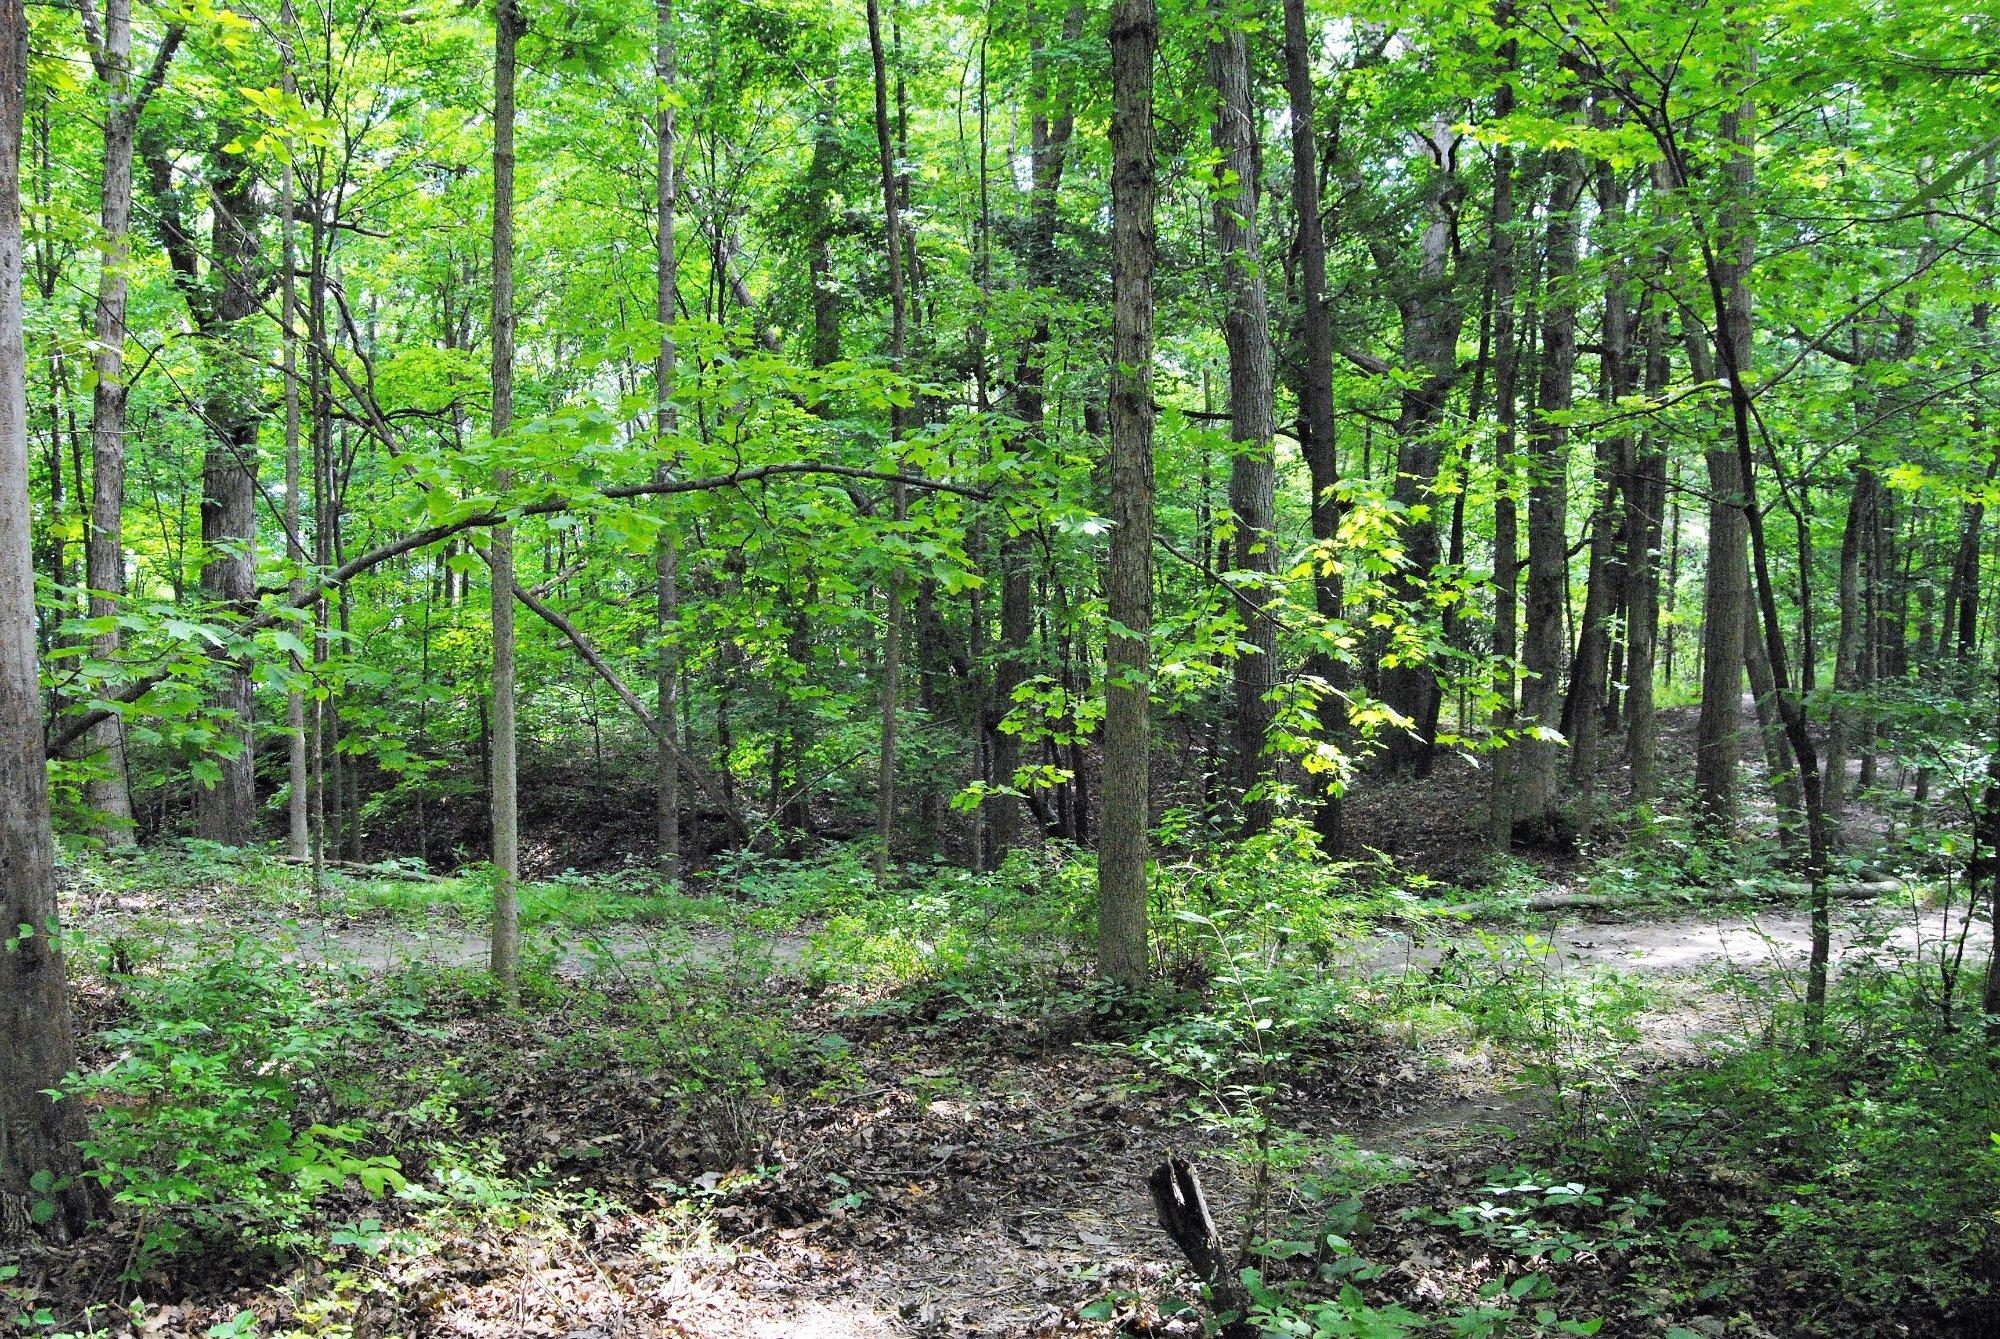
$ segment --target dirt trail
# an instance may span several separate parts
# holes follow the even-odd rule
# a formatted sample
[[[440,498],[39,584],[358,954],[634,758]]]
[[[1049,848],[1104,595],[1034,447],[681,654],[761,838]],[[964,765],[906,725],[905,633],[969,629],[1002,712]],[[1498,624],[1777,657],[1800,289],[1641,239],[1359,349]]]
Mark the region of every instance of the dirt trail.
[[[737,1306],[715,1334],[863,1339],[939,1335],[1028,1335],[1055,1332],[1065,1311],[1054,1299],[1083,1296],[1110,1285],[1151,1292],[1167,1277],[1174,1253],[1155,1224],[1143,1177],[1169,1147],[1199,1156],[1212,1201],[1221,1209],[1242,1202],[1235,1170],[1193,1128],[1135,1125],[1125,1145],[1112,1153],[1078,1148],[1076,1177],[1038,1204],[1000,1203],[947,1229],[923,1231],[827,1273],[789,1269],[751,1270],[731,1291]],[[1711,977],[1724,969],[1759,975],[1802,967],[1811,942],[1808,918],[1788,912],[1752,918],[1687,918],[1647,923],[1563,925],[1535,932],[1553,951],[1536,960],[1554,972],[1608,969],[1659,979],[1679,992],[1673,1006],[1648,1022],[1627,1060],[1654,1064],[1694,1060],[1742,1023]],[[1392,1158],[1424,1159],[1450,1147],[1501,1138],[1540,1119],[1549,1103],[1539,1091],[1488,1088],[1418,1105],[1416,1109],[1320,1130],[1321,1135],[1345,1134],[1358,1150]],[[1950,948],[1961,927],[1954,916],[1861,908],[1842,910],[1835,923],[1836,964],[1904,960]],[[1374,977],[1435,967],[1449,954],[1484,953],[1484,945],[1469,933],[1421,944],[1399,934],[1376,937],[1358,952],[1354,969]],[[1974,927],[1968,951],[1983,953],[1991,932]],[[1525,931],[1499,937],[1518,942]]]
[[[1757,973],[1803,967],[1810,949],[1810,922],[1805,913],[1789,910],[1725,919],[1696,915],[1656,921],[1580,922],[1490,932],[1494,951],[1516,951],[1528,937],[1550,948],[1544,961],[1555,970],[1606,968],[1649,976],[1690,976],[1723,969]],[[603,971],[639,974],[671,965],[764,967],[774,977],[798,972],[807,960],[811,936],[799,931],[735,934],[704,927],[682,930],[624,924],[542,933],[562,974],[576,978]],[[454,925],[418,930],[383,921],[330,930],[301,928],[292,951],[298,958],[378,970],[414,964],[472,968],[488,961],[489,939],[475,928]],[[1834,915],[1835,962],[1898,961],[1953,951],[1962,930],[1961,912],[1844,906]],[[1383,932],[1355,944],[1351,966],[1370,977],[1437,966],[1450,956],[1475,962],[1489,952],[1488,943],[1470,928],[1415,937],[1405,932]],[[1974,924],[1966,938],[1967,952],[1982,956],[1992,941],[1990,924]]]

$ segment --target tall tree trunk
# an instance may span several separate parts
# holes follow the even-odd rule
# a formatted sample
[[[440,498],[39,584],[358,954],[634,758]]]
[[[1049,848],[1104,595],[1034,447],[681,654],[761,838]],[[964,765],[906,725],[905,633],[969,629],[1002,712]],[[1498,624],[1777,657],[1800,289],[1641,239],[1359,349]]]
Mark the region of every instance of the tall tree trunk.
[[[297,311],[296,174],[293,160],[296,144],[287,143],[281,174],[281,307],[285,498],[284,507],[287,559],[292,571],[287,593],[296,604],[307,590],[303,570],[306,557],[302,539],[300,403],[297,346]],[[310,782],[305,695],[296,681],[286,694],[287,798],[288,852],[294,860],[304,862],[311,857]],[[288,95],[296,96],[292,38],[296,20],[291,0],[284,0],[279,15],[283,86]],[[305,674],[305,656],[294,653],[290,669],[295,678]]]
[[[77,1103],[48,1096],[76,1066],[58,912],[43,735],[44,717],[39,685],[28,460],[19,174],[28,51],[26,17],[19,0],[0,0],[0,919],[6,943],[0,947],[0,1241],[16,1239],[33,1223],[59,1242],[81,1235],[94,1208],[93,1183],[81,1174],[78,1142],[84,1131]]]
[[[1504,142],[1495,149],[1489,221],[1490,276],[1492,295],[1495,436],[1494,453],[1495,479],[1493,541],[1494,624],[1493,645],[1501,703],[1493,727],[1502,740],[1493,758],[1487,817],[1490,840],[1504,851],[1512,842],[1514,750],[1503,738],[1515,726],[1518,679],[1519,547],[1516,438],[1520,347],[1516,327],[1518,268],[1515,229],[1516,196],[1514,151]],[[1493,99],[1495,119],[1510,115],[1516,102],[1512,77],[1518,58],[1516,40],[1508,38],[1497,53],[1506,73]],[[1511,0],[1495,7],[1495,22],[1504,28],[1513,15]]]
[[[1110,402],[1111,505],[1113,526],[1105,587],[1107,607],[1104,809],[1099,842],[1098,966],[1102,976],[1126,986],[1143,981],[1147,968],[1147,894],[1150,730],[1149,717],[1152,509],[1152,400],[1155,144],[1152,104],[1157,21],[1152,0],[1114,0],[1110,24],[1113,110],[1110,130],[1112,166],[1113,353]]]
[[[889,83],[878,0],[867,0],[867,16],[874,83],[874,112],[886,237],[885,253],[891,301],[891,369],[901,375],[908,345],[902,214],[897,167],[889,110]],[[882,642],[880,713],[880,744],[877,793],[878,825],[874,872],[877,885],[887,884],[893,859],[896,796],[897,718],[900,696],[903,600],[903,573],[893,566],[886,578],[887,591]],[[891,484],[893,521],[899,528],[907,517],[907,495],[903,484]],[[891,439],[901,441],[905,414],[900,406],[891,406]]]
[[[517,792],[513,526],[495,526],[491,542],[492,708],[491,795],[492,858],[495,869],[490,965],[493,974],[510,993],[518,973],[520,945],[518,885],[519,855]],[[491,435],[503,441],[512,431],[515,318],[513,293],[516,45],[523,24],[515,0],[496,0],[493,151],[491,359]],[[511,486],[511,469],[495,469],[494,490],[503,495]]]
[[[1415,271],[1404,276],[1398,298],[1402,367],[1419,381],[1402,392],[1396,429],[1396,461],[1393,498],[1404,509],[1403,564],[1391,580],[1397,616],[1416,623],[1431,619],[1433,607],[1424,596],[1442,556],[1433,495],[1442,459],[1440,426],[1447,398],[1458,377],[1458,340],[1464,316],[1454,265],[1456,174],[1437,142],[1445,133],[1441,124],[1421,138],[1441,161],[1431,169],[1423,206],[1425,221]],[[1411,728],[1391,733],[1385,753],[1390,770],[1427,774],[1432,762],[1441,691],[1435,666],[1408,662],[1383,670],[1380,693],[1385,703],[1409,720]],[[1395,272],[1402,264],[1385,243],[1370,242],[1378,267]]]
[[[1704,451],[1709,490],[1707,549],[1702,602],[1701,673],[1702,697],[1697,725],[1695,781],[1697,810],[1708,828],[1727,832],[1736,818],[1736,781],[1744,671],[1743,636],[1748,615],[1749,581],[1742,505],[1743,482],[1737,459],[1725,440],[1715,440]],[[1701,382],[1713,378],[1712,363],[1700,340],[1691,338],[1688,349],[1692,373]]]
[[[250,321],[259,311],[263,278],[258,262],[260,210],[257,186],[247,155],[231,154],[222,146],[235,137],[233,128],[224,127],[212,159],[222,169],[211,189],[211,284],[217,289],[208,334],[212,352],[203,406],[210,437],[204,454],[201,529],[204,557],[200,582],[205,599],[235,611],[247,610],[256,600],[257,441],[261,417],[261,361],[256,352]],[[231,746],[211,759],[219,777],[197,780],[195,791],[196,830],[202,838],[233,846],[246,845],[256,834],[254,703],[250,670],[239,662],[226,668],[212,705],[223,716]]]
[[[1571,740],[1570,777],[1576,788],[1579,829],[1587,836],[1593,822],[1610,664],[1613,618],[1623,603],[1624,572],[1618,560],[1619,490],[1630,469],[1631,437],[1601,433],[1596,446],[1588,536],[1589,556],[1586,597],[1565,711],[1566,733]],[[1597,174],[1598,219],[1593,234],[1603,234],[1595,247],[1605,260],[1605,282],[1601,321],[1599,395],[1607,412],[1632,388],[1629,363],[1630,322],[1625,269],[1615,252],[1625,210],[1625,181],[1608,163]],[[1608,119],[1600,114],[1597,123],[1608,127]]]
[[[1304,0],[1284,0],[1284,41],[1292,165],[1292,202],[1299,232],[1301,453],[1307,464],[1311,482],[1310,521],[1314,543],[1326,547],[1328,561],[1314,563],[1313,589],[1316,614],[1330,624],[1341,616],[1341,580],[1330,558],[1339,523],[1337,441],[1332,398],[1332,337],[1325,239],[1321,216],[1311,48]],[[1329,741],[1345,737],[1345,706],[1335,690],[1345,675],[1331,655],[1315,654],[1308,668],[1323,684],[1316,708],[1319,728]],[[1315,806],[1315,827],[1322,850],[1336,856],[1344,845],[1341,795],[1331,785]]]
[[[1000,633],[988,719],[994,776],[1001,786],[1011,787],[1022,758],[1019,736],[998,728],[1011,709],[1015,692],[1033,672],[1030,646],[1033,627],[1034,532],[1003,513],[1000,545]],[[1035,108],[1030,123],[1031,179],[1028,232],[1023,258],[1028,287],[1040,294],[1054,286],[1060,189],[1074,127],[1071,82],[1066,79],[1051,92],[1048,54],[1038,35],[1031,44]],[[1017,412],[1031,447],[1042,443],[1046,413],[1044,356],[1052,333],[1046,314],[1038,315],[1017,365],[1015,395]],[[994,854],[1000,859],[1019,843],[1024,808],[1016,796],[1000,795],[989,804],[987,817]],[[1083,10],[1073,3],[1066,12],[1061,37],[1065,45],[1076,42],[1082,28]],[[1053,100],[1053,117],[1044,109]]]
[[[1256,116],[1252,102],[1247,42],[1242,31],[1230,24],[1219,3],[1211,3],[1211,21],[1223,27],[1208,49],[1209,74],[1218,99],[1211,133],[1219,175],[1212,198],[1213,221],[1222,268],[1225,339],[1229,354],[1232,455],[1229,489],[1233,526],[1231,565],[1241,575],[1236,600],[1244,641],[1234,660],[1234,771],[1245,831],[1258,832],[1271,821],[1271,804],[1260,792],[1266,771],[1264,756],[1275,706],[1268,700],[1275,683],[1276,622],[1265,609],[1274,596],[1269,580],[1276,574],[1274,423],[1272,354],[1257,218],[1259,183]]]
[[[1845,807],[1847,762],[1859,737],[1855,719],[1861,714],[1856,697],[1862,691],[1867,633],[1863,589],[1863,559],[1874,518],[1878,483],[1874,472],[1864,463],[1857,463],[1852,480],[1842,537],[1837,582],[1838,616],[1834,673],[1835,700],[1832,706],[1828,731],[1824,805],[1831,820],[1837,820]]]
[[[1659,643],[1661,548],[1666,539],[1664,522],[1667,496],[1667,439],[1662,429],[1650,428],[1642,434],[1628,491],[1627,514],[1628,561],[1627,680],[1625,752],[1633,804],[1649,805],[1658,794],[1654,677]],[[1645,393],[1650,400],[1663,394],[1670,378],[1664,300],[1654,297],[1642,317],[1645,364]]]
[[[671,328],[677,316],[678,273],[676,244],[675,121],[674,97],[677,75],[672,0],[657,0],[655,70],[658,87],[655,115],[657,256],[655,310],[661,340],[655,366],[656,425],[663,462],[655,472],[663,482],[668,475],[664,457],[671,452],[670,436],[677,427],[673,397],[676,369],[676,347]],[[676,623],[678,616],[678,538],[673,527],[671,499],[661,499],[666,518],[655,548],[657,777],[656,813],[658,852],[662,873],[669,879],[680,879],[683,869],[679,759],[675,743],[679,714],[677,690],[680,673]]]
[[[106,0],[101,29],[92,42],[94,64],[105,88],[104,145],[100,182],[100,246],[102,257],[95,313],[91,519],[86,541],[86,582],[90,592],[88,610],[92,619],[111,617],[125,588],[122,531],[128,389],[122,376],[129,286],[129,237],[134,185],[133,175],[138,118],[181,40],[178,26],[166,33],[149,77],[135,80],[132,66],[131,0]],[[99,756],[98,773],[89,784],[86,801],[95,814],[94,833],[110,845],[130,844],[135,838],[122,722],[112,717],[92,731],[92,750]],[[114,629],[95,637],[91,653],[101,659],[116,659],[121,635]]]
[[[1806,878],[1810,907],[1811,932],[1806,999],[1809,1017],[1816,1026],[1823,1021],[1830,968],[1830,908],[1827,887],[1832,841],[1824,807],[1819,755],[1806,719],[1803,698],[1792,691],[1789,665],[1761,507],[1756,506],[1755,457],[1751,424],[1752,398],[1747,382],[1752,356],[1752,303],[1746,280],[1756,255],[1757,233],[1754,196],[1754,103],[1747,93],[1740,105],[1721,116],[1721,138],[1733,148],[1725,167],[1728,190],[1721,242],[1702,234],[1703,266],[1715,319],[1718,361],[1726,379],[1736,463],[1736,507],[1748,539],[1757,610],[1771,675],[1771,699],[1780,717],[1804,811],[1807,846]],[[1744,31],[1741,77],[1746,90],[1754,80],[1754,54]],[[1686,181],[1685,161],[1678,164]]]
[[[1562,660],[1567,641],[1562,618],[1568,591],[1567,530],[1568,432],[1561,419],[1572,408],[1576,337],[1576,301],[1572,280],[1577,267],[1579,243],[1578,207],[1584,180],[1584,162],[1575,150],[1564,150],[1554,154],[1545,245],[1546,280],[1537,404],[1530,431],[1529,559],[1522,663],[1528,678],[1523,694],[1521,728],[1532,733],[1520,740],[1513,826],[1544,840],[1552,835],[1558,819],[1561,766],[1557,743],[1543,735],[1559,732],[1562,707]]]

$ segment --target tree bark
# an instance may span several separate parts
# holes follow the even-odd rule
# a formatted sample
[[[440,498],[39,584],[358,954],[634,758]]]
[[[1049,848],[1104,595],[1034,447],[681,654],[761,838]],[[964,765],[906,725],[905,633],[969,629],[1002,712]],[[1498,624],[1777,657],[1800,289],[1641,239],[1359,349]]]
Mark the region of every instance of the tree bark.
[[[1631,438],[1624,434],[1600,434],[1596,445],[1588,535],[1589,557],[1586,596],[1565,710],[1566,732],[1571,741],[1569,774],[1577,792],[1577,812],[1580,831],[1587,836],[1593,822],[1612,646],[1612,622],[1623,602],[1623,571],[1618,559],[1620,488],[1630,469]],[[1598,218],[1593,231],[1598,252],[1604,257],[1605,278],[1601,317],[1599,392],[1601,404],[1609,411],[1631,388],[1629,360],[1630,320],[1625,270],[1615,251],[1625,210],[1625,182],[1607,163],[1597,171]],[[1609,125],[1602,113],[1595,118],[1601,127]]]
[[[1498,848],[1506,850],[1512,841],[1514,750],[1504,737],[1515,727],[1519,640],[1519,523],[1516,493],[1518,470],[1516,440],[1520,346],[1516,328],[1518,268],[1515,234],[1515,159],[1512,147],[1504,142],[1495,149],[1489,220],[1494,363],[1495,477],[1493,548],[1494,617],[1493,646],[1501,703],[1493,726],[1501,741],[1494,754],[1487,815],[1489,837]],[[1498,52],[1505,73],[1493,99],[1496,120],[1511,114],[1516,101],[1512,77],[1518,62],[1517,42],[1509,37]],[[1504,28],[1513,18],[1512,0],[1496,6],[1495,23]]]
[[[1584,180],[1584,164],[1576,150],[1561,150],[1554,155],[1545,245],[1546,278],[1537,405],[1530,431],[1529,561],[1522,663],[1528,678],[1523,694],[1522,728],[1533,733],[1519,741],[1513,828],[1541,841],[1557,836],[1561,766],[1557,741],[1544,736],[1559,733],[1562,710],[1562,660],[1567,641],[1563,618],[1568,586],[1567,533],[1568,431],[1559,418],[1572,408],[1576,337],[1576,299],[1571,281],[1577,269],[1579,242],[1578,208]]]
[[[660,344],[655,366],[655,410],[661,460],[655,477],[668,478],[666,460],[677,424],[673,397],[676,373],[676,347],[671,327],[677,316],[678,271],[676,246],[675,113],[673,98],[677,76],[672,0],[658,0],[656,7],[655,73],[658,85],[655,115],[657,253],[655,317],[660,329]],[[679,590],[678,538],[673,525],[671,501],[661,501],[665,519],[655,547],[656,721],[656,820],[659,864],[666,879],[679,879],[683,872],[679,761],[675,741],[679,718],[678,687],[680,669],[677,633]]]
[[[1209,74],[1218,99],[1211,135],[1220,173],[1212,199],[1213,223],[1221,262],[1225,341],[1229,353],[1232,455],[1229,488],[1233,527],[1231,565],[1238,574],[1235,605],[1245,642],[1234,657],[1233,768],[1244,830],[1255,833],[1268,825],[1272,814],[1270,800],[1261,793],[1266,771],[1264,757],[1275,706],[1268,700],[1275,684],[1276,622],[1265,609],[1275,594],[1269,585],[1276,572],[1274,423],[1272,352],[1257,219],[1259,180],[1255,110],[1252,101],[1247,41],[1241,29],[1230,26],[1218,0],[1211,4],[1211,21],[1224,27],[1208,49]]]
[[[867,0],[867,16],[874,85],[874,112],[886,237],[885,253],[891,301],[891,368],[898,376],[903,372],[907,340],[907,324],[902,215],[898,174],[888,106],[889,83],[878,0]],[[900,700],[903,600],[903,583],[901,570],[893,566],[888,574],[882,642],[877,808],[877,847],[874,857],[874,877],[878,886],[887,884],[894,857],[898,707]],[[907,494],[901,484],[891,484],[893,522],[900,528],[907,516]],[[890,407],[891,441],[901,442],[905,413],[899,405]]]
[[[1153,0],[1114,0],[1110,24],[1113,108],[1110,132],[1112,163],[1113,354],[1109,411],[1113,535],[1104,589],[1107,603],[1104,808],[1099,839],[1098,884],[1098,969],[1103,976],[1122,985],[1138,984],[1147,972],[1147,946],[1150,723],[1149,719],[1153,434],[1151,367],[1153,358],[1156,176],[1153,86],[1158,27]]]
[[[284,420],[284,517],[287,557],[292,573],[287,586],[294,600],[304,591],[305,550],[302,541],[300,404],[296,322],[297,314],[296,175],[292,157],[296,145],[287,144],[281,172],[281,323]],[[287,849],[293,860],[306,861],[311,856],[310,776],[305,697],[296,681],[286,693],[287,801]],[[284,0],[279,15],[283,86],[287,93],[296,96],[291,36],[296,22],[291,0]],[[295,678],[305,674],[304,656],[293,654],[290,669]]]
[[[1337,440],[1332,397],[1332,337],[1325,239],[1321,214],[1311,49],[1304,0],[1284,0],[1284,41],[1292,165],[1292,202],[1299,232],[1300,306],[1299,386],[1301,406],[1301,453],[1307,463],[1312,491],[1309,514],[1313,540],[1327,552],[1314,566],[1313,587],[1316,614],[1330,626],[1340,618],[1343,593],[1332,551],[1339,525]],[[1316,712],[1319,728],[1329,742],[1346,736],[1345,706],[1335,690],[1344,678],[1343,669],[1330,654],[1315,653],[1307,668],[1322,684]],[[1339,777],[1330,778],[1314,809],[1315,828],[1324,853],[1338,855],[1344,844]]]
[[[1627,492],[1628,588],[1625,750],[1633,804],[1649,805],[1658,794],[1656,721],[1654,683],[1660,621],[1660,575],[1667,491],[1667,441],[1662,429],[1648,428],[1642,436]],[[1654,399],[1664,392],[1670,377],[1664,300],[1656,297],[1642,316],[1646,396]]]
[[[995,778],[1002,787],[1011,787],[1022,759],[1019,736],[998,728],[1013,706],[1014,693],[1033,673],[1030,645],[1033,627],[1034,532],[1003,513],[1000,544],[1000,629],[988,726]],[[1037,107],[1030,123],[1031,185],[1028,234],[1023,257],[1026,282],[1039,295],[1054,286],[1060,189],[1075,125],[1069,81],[1056,93],[1053,117],[1040,108],[1050,97],[1046,50],[1037,39],[1032,56]],[[1046,314],[1038,315],[1017,365],[1015,399],[1027,443],[1042,444],[1046,414],[1044,357],[1052,332]],[[995,858],[1001,858],[1020,841],[1024,805],[1015,796],[1002,794],[991,801],[987,818]],[[1078,40],[1084,19],[1081,7],[1072,4],[1066,12],[1061,37],[1065,44]]]
[[[60,1243],[82,1234],[95,1207],[90,1183],[82,1176],[78,1144],[84,1126],[77,1103],[48,1097],[75,1066],[67,983],[57,916],[53,841],[43,749],[29,491],[19,172],[27,62],[27,22],[20,0],[0,0],[0,927],[0,1139],[0,1242],[17,1238],[32,1225]]]
[[[492,859],[495,870],[490,969],[510,994],[515,987],[520,953],[513,529],[505,523],[494,528],[491,544],[492,706],[491,799]],[[495,51],[493,147],[491,435],[503,441],[512,431],[515,316],[513,299],[516,45],[523,24],[515,0],[495,0]],[[512,486],[511,469],[495,469],[494,490],[503,495]]]
[[[182,40],[179,26],[168,29],[149,76],[136,81],[131,69],[132,29],[130,0],[106,0],[101,27],[90,20],[92,59],[105,90],[104,145],[100,182],[100,245],[102,260],[95,308],[91,520],[85,544],[89,615],[94,619],[113,616],[125,589],[122,519],[125,487],[125,442],[128,390],[123,378],[130,266],[129,240],[137,121]],[[91,739],[102,760],[86,791],[96,836],[112,847],[134,842],[134,826],[122,719],[113,717],[98,727]],[[121,636],[115,628],[94,638],[91,654],[106,661],[118,657]]]

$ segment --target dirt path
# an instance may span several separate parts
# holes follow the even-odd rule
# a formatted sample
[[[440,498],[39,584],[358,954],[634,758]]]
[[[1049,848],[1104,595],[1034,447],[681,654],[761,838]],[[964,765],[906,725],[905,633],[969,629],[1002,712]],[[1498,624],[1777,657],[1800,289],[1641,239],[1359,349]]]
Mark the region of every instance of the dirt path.
[[[1419,936],[1387,931],[1356,943],[1354,969],[1368,977],[1437,966],[1449,956],[1475,961],[1491,952],[1517,952],[1527,939],[1549,948],[1544,960],[1555,970],[1606,968],[1649,976],[1691,976],[1723,969],[1756,973],[1802,968],[1810,949],[1810,921],[1802,912],[1786,910],[1752,917],[1717,918],[1696,915],[1663,920],[1571,923],[1492,932],[1490,944],[1469,928]],[[738,934],[702,927],[686,930],[628,924],[542,932],[561,974],[577,978],[605,970],[640,975],[679,963],[708,967],[738,963],[779,976],[796,973],[807,961],[811,936],[799,931]],[[474,968],[489,960],[489,939],[477,929],[449,923],[421,930],[379,921],[326,930],[308,927],[299,930],[292,951],[301,959],[379,970],[416,964]],[[1834,917],[1834,947],[1836,963],[1904,961],[1952,952],[1962,931],[1961,912],[1845,906]],[[1980,956],[1992,942],[1990,925],[1974,924],[1966,937],[1967,951]]]

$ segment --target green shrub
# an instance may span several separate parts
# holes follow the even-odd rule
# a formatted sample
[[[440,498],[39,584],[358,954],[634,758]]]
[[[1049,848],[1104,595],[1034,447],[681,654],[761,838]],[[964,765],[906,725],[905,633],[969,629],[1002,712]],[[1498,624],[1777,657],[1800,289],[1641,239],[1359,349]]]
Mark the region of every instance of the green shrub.
[[[118,1205],[139,1216],[143,1257],[176,1252],[195,1240],[276,1250],[303,1245],[308,1212],[317,1201],[351,1184],[377,1196],[404,1185],[396,1160],[365,1151],[369,1131],[341,1077],[359,1048],[377,1045],[400,1011],[396,1005],[368,1005],[252,942],[238,941],[233,951],[185,974],[131,981],[131,1020],[99,1036],[114,1058],[102,1071],[71,1079],[66,1095],[86,1105],[90,1129],[84,1148],[92,1169]]]

